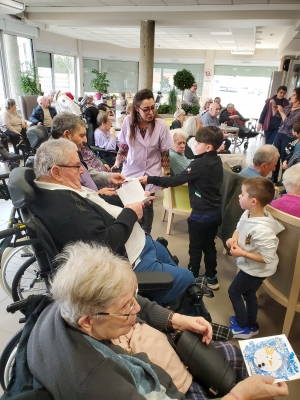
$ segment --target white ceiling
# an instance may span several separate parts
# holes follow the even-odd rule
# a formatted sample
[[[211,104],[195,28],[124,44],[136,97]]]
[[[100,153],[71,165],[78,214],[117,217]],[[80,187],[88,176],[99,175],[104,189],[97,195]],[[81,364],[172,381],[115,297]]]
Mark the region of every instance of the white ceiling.
[[[279,49],[281,44],[285,41],[288,33],[292,40],[299,38],[293,45],[300,54],[300,37],[298,31],[291,35],[291,27],[295,28],[299,25],[300,17],[300,0],[126,0],[25,0],[26,9],[25,16],[28,23],[37,25],[43,29],[73,38],[107,43],[127,48],[140,48],[140,20],[152,19],[156,21],[155,36],[155,49],[174,49],[224,50],[271,49]]]

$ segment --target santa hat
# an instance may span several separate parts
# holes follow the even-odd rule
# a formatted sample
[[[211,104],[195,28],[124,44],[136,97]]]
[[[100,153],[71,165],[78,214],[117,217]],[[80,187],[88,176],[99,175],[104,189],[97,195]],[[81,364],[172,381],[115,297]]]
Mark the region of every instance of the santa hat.
[[[72,100],[74,100],[74,96],[70,93],[72,92],[65,92],[66,97],[67,96]]]

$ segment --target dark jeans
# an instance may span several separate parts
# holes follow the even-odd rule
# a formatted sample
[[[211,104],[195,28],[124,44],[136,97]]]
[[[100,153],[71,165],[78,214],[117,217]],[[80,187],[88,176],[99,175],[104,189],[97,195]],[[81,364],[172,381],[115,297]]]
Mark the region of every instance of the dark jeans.
[[[251,326],[256,324],[258,309],[258,304],[257,300],[256,293],[265,278],[252,276],[248,274],[241,270],[235,277],[233,281],[228,290],[229,296],[235,313],[237,324],[242,328]],[[244,300],[246,304],[245,308]]]
[[[18,143],[19,145],[20,139],[20,135],[18,133],[11,131],[7,130],[6,129],[5,134],[9,137],[14,149],[15,154],[19,154]]]
[[[221,224],[221,220],[210,222],[199,222],[192,220],[189,217],[188,221],[189,241],[189,254],[190,258],[189,267],[195,278],[199,275],[201,261],[202,257],[202,253],[204,253],[205,275],[210,278],[214,278],[217,273],[216,266],[217,268],[217,253],[215,243],[215,239],[217,232],[218,228]]]
[[[274,129],[269,129],[264,131],[265,139],[265,144],[273,144],[273,143],[278,132],[278,128]]]
[[[152,200],[150,205],[144,207],[143,212],[143,217],[141,223],[142,226],[144,231],[149,234],[151,234],[153,220],[154,216],[153,202]],[[151,196],[153,196],[156,194],[152,193],[151,192]]]
[[[279,159],[275,169],[272,174],[273,181],[277,181],[278,179],[279,172],[280,168],[280,159],[281,161],[282,162],[285,160],[286,156],[285,147],[294,139],[282,133],[278,132],[274,140],[273,146],[274,145],[278,150],[281,158]]]

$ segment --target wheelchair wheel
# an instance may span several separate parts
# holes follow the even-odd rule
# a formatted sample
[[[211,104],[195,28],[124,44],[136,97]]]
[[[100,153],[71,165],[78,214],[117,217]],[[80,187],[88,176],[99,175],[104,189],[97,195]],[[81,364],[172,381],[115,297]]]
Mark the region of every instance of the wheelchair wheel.
[[[9,382],[11,373],[11,371],[15,358],[15,356],[17,349],[22,333],[23,329],[22,329],[16,333],[11,339],[6,346],[3,351],[0,358],[0,383],[3,390],[5,391]]]
[[[12,283],[12,297],[15,302],[26,298],[30,295],[47,294],[47,282],[41,276],[41,272],[35,256],[31,257],[20,267],[15,276]]]
[[[26,259],[33,256],[32,250],[30,246],[24,246],[11,249],[13,248],[7,248],[4,253],[1,262],[1,284],[7,294],[12,298],[12,283],[15,275]]]
[[[248,148],[249,142],[247,141],[245,141],[244,146],[244,150],[245,152]]]

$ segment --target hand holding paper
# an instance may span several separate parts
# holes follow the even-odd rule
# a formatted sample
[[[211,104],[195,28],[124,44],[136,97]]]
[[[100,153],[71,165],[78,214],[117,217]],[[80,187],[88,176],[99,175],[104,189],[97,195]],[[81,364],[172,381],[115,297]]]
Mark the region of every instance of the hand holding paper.
[[[131,204],[137,202],[142,202],[144,203],[150,201],[150,196],[146,197],[145,194],[144,190],[141,184],[140,183],[138,178],[133,178],[130,182],[124,185],[119,189],[118,188],[117,192],[120,198],[124,205]],[[126,179],[130,179],[132,178],[128,178]]]

